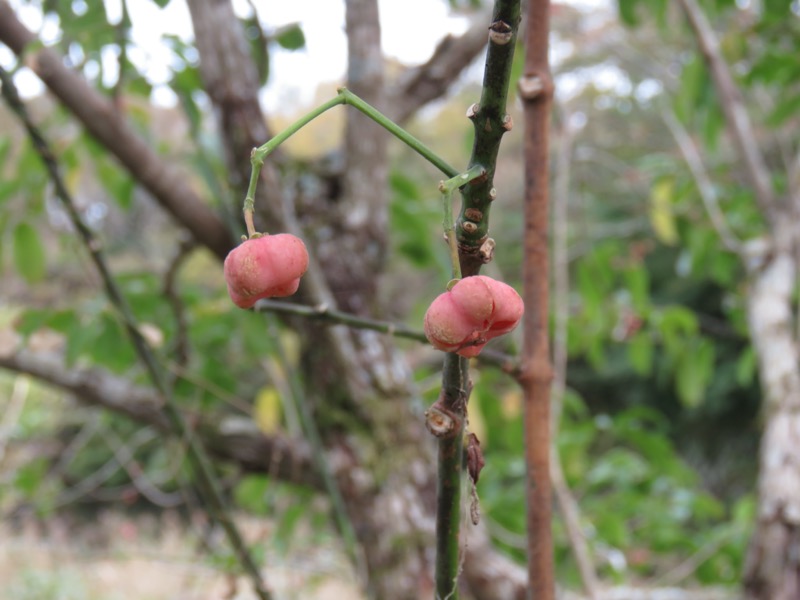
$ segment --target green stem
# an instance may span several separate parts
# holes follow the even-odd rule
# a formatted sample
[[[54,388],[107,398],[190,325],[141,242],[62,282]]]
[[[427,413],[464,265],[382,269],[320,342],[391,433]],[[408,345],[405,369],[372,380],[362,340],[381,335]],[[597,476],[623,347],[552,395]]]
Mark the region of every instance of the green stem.
[[[227,510],[214,471],[204,449],[188,424],[171,393],[158,361],[142,335],[134,315],[121,292],[108,266],[101,250],[102,245],[83,221],[61,176],[58,163],[48,143],[30,118],[10,75],[0,66],[0,79],[3,94],[9,105],[23,124],[53,183],[57,195],[65,207],[103,282],[107,297],[123,322],[132,344],[154,387],[164,401],[163,408],[173,430],[180,438],[186,440],[188,455],[191,461],[200,491],[206,502],[209,514],[225,531],[241,567],[250,577],[257,595],[262,600],[271,600],[272,596],[264,585],[258,567],[253,560],[245,543]]]
[[[383,127],[393,135],[415,151],[447,176],[452,177],[458,175],[459,171],[450,165],[418,139],[406,131],[376,109],[345,88],[339,88],[339,94],[345,99],[345,103],[352,106]]]
[[[446,353],[443,372],[442,393],[432,409],[441,411],[452,419],[451,429],[438,438],[438,457],[435,579],[437,600],[457,599],[457,580],[460,569],[461,485],[463,466],[463,437],[466,419],[466,405],[469,393],[468,372],[468,360],[454,353]]]
[[[251,160],[252,170],[244,204],[243,211],[248,233],[248,237],[252,237],[256,232],[253,223],[253,218],[256,189],[262,166],[266,157],[279,146],[306,125],[333,107],[345,103],[345,100],[341,93],[334,98],[317,107],[293,123],[260,147],[254,148],[251,154]]]
[[[296,121],[260,147],[254,148],[251,154],[252,169],[243,209],[248,237],[253,237],[256,232],[253,221],[256,188],[264,161],[269,154],[305,126],[333,107],[344,104],[352,106],[380,125],[415,151],[449,177],[455,177],[459,172],[418,139],[399,126],[375,108],[345,88],[339,88],[337,96],[314,109]]]
[[[443,226],[445,237],[448,243],[452,268],[452,278],[451,283],[462,278],[457,238],[456,235],[452,209],[452,195],[455,190],[485,175],[487,170],[480,165],[475,165],[466,172],[451,178],[445,181],[440,182],[439,189],[442,194],[443,202]],[[449,290],[450,284],[447,285]]]
[[[506,112],[508,89],[514,52],[518,42],[517,31],[520,19],[520,0],[496,0],[489,35],[490,42],[487,56],[480,102],[469,109],[468,114],[473,124],[474,140],[469,166],[478,164],[486,167],[486,177],[464,190],[461,210],[458,220],[457,234],[462,251],[462,266],[476,272],[487,258],[480,253],[480,248],[488,236],[490,209],[497,195],[493,182],[501,138],[513,125],[511,118]]]
[[[495,0],[480,104],[471,106],[467,114],[473,122],[475,137],[467,174],[477,168],[483,173],[475,182],[462,188],[462,207],[454,233],[448,241],[452,255],[456,246],[458,263],[464,276],[476,275],[490,256],[480,252],[488,237],[489,208],[497,193],[492,184],[501,136],[511,128],[511,121],[505,112],[507,93],[520,18],[520,0]],[[439,436],[438,445],[437,550],[435,579],[437,600],[457,600],[458,557],[463,436],[469,390],[468,360],[448,352],[444,361],[442,394],[428,413],[445,414],[453,422],[455,435]],[[445,229],[450,229],[453,217],[446,217]]]
[[[371,330],[395,336],[422,342],[428,344],[425,333],[400,324],[357,316],[353,314],[331,309],[325,305],[316,307],[272,300],[261,300],[255,305],[257,310],[288,314],[299,316],[335,324],[343,324],[354,328]]]

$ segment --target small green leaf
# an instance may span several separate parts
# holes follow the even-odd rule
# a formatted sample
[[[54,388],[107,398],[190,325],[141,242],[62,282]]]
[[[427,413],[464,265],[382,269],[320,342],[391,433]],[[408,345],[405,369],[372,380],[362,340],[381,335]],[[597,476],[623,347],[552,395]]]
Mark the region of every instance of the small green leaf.
[[[272,37],[282,48],[293,51],[305,47],[305,37],[303,32],[298,23],[293,23],[277,30]]]
[[[19,273],[30,283],[41,281],[46,273],[46,257],[45,250],[37,230],[28,223],[22,222],[15,227],[13,235],[13,244],[14,264]]]

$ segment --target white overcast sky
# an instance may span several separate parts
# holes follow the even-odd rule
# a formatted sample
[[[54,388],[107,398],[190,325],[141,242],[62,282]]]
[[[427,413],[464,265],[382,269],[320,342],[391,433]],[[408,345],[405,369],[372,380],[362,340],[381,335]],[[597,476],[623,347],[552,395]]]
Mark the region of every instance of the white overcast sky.
[[[263,101],[270,110],[288,100],[301,103],[310,102],[317,84],[326,81],[341,81],[346,67],[346,39],[344,33],[344,2],[340,0],[252,0],[267,30],[296,22],[300,23],[306,37],[306,48],[296,52],[277,51],[272,55],[270,84],[264,92]],[[383,46],[385,54],[407,64],[417,64],[427,59],[438,41],[447,33],[461,34],[468,26],[467,17],[451,15],[446,0],[380,0]],[[149,0],[127,0],[133,25],[131,35],[139,51],[129,56],[156,87],[155,100],[161,103],[171,103],[171,92],[162,85],[167,81],[172,53],[162,42],[163,35],[174,34],[187,41],[192,38],[191,20],[185,0],[172,0],[164,10]],[[27,26],[41,35],[46,43],[53,41],[58,29],[57,22],[43,22],[41,10],[21,0],[9,0],[18,15]],[[43,87],[31,72],[18,73],[17,82],[26,97],[40,93]],[[110,52],[103,59],[105,74],[112,82],[116,76],[116,56]],[[121,13],[121,0],[104,0],[108,14],[115,21]],[[608,5],[611,0],[574,0],[570,3],[590,9]],[[234,7],[240,15],[249,15],[251,10],[247,0],[233,0]],[[10,51],[0,44],[0,65],[9,66],[13,60]],[[84,0],[73,0],[73,6],[79,9]]]

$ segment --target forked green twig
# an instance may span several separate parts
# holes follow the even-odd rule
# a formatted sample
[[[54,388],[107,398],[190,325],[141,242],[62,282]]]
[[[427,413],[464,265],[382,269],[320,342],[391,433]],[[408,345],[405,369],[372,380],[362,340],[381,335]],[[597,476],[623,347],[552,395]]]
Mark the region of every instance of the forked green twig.
[[[337,96],[317,107],[300,118],[260,147],[254,148],[251,153],[251,161],[252,169],[243,209],[248,237],[252,237],[256,232],[253,221],[255,194],[262,166],[267,156],[283,143],[305,126],[333,107],[340,105],[348,105],[352,106],[380,125],[419,154],[448,177],[455,177],[459,172],[423,143],[372,106],[345,88],[339,88]]]

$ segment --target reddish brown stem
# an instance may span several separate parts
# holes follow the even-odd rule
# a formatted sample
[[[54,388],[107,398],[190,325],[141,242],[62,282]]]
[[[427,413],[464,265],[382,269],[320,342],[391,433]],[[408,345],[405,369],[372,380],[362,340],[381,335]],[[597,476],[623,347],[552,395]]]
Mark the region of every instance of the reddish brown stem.
[[[549,468],[550,428],[550,389],[552,374],[548,337],[548,131],[553,86],[548,64],[549,3],[545,0],[529,0],[524,74],[519,83],[520,96],[524,104],[525,128],[524,148],[525,168],[525,257],[523,269],[525,306],[523,364],[521,376],[525,404],[524,421],[526,444],[528,557],[529,597],[538,600],[553,600],[554,584],[551,522],[552,503]]]

